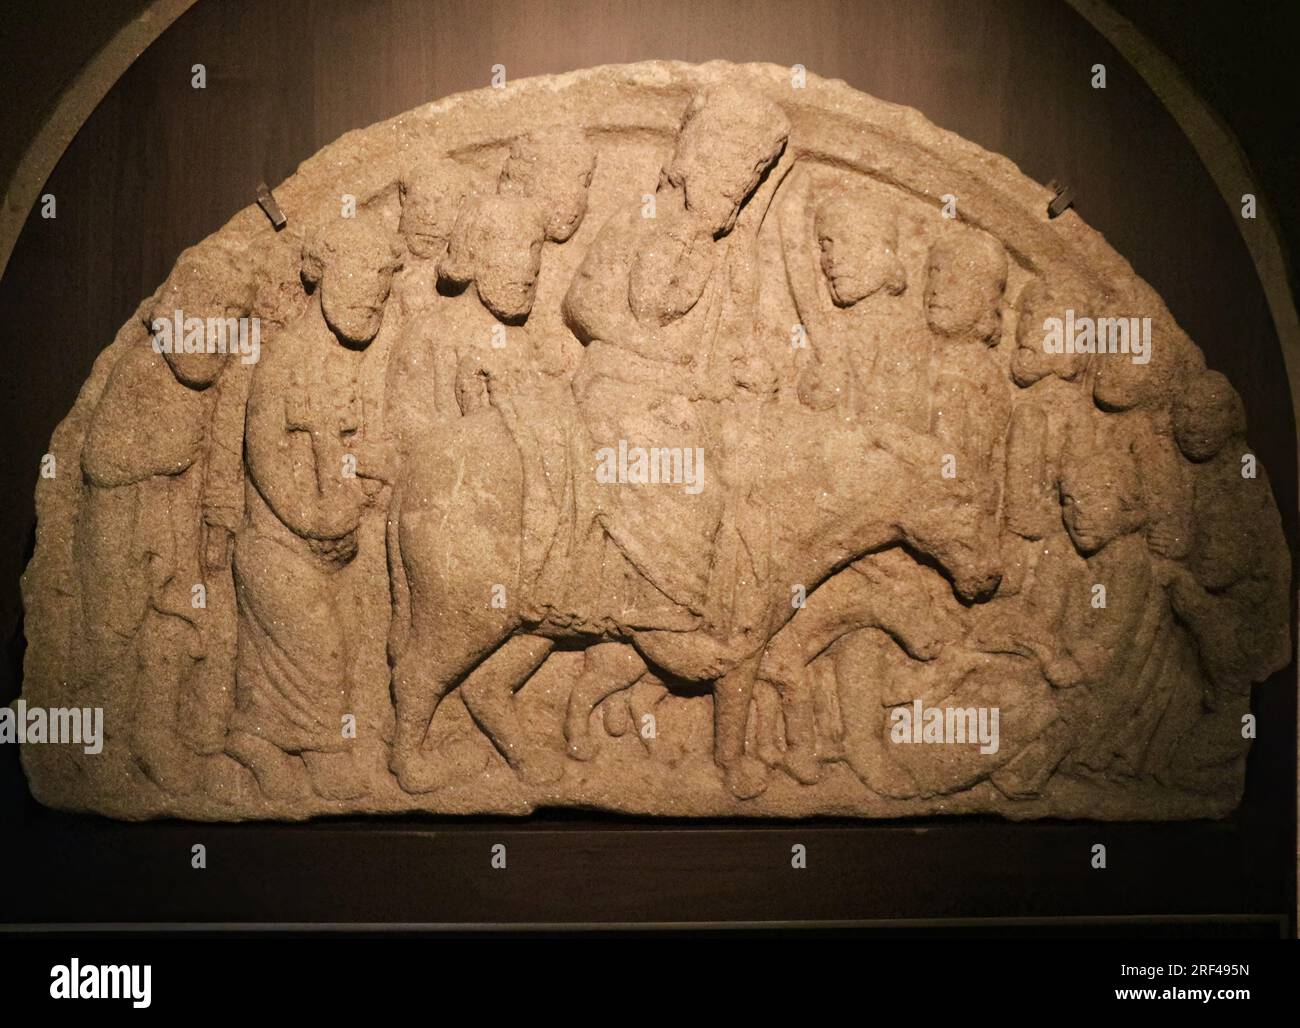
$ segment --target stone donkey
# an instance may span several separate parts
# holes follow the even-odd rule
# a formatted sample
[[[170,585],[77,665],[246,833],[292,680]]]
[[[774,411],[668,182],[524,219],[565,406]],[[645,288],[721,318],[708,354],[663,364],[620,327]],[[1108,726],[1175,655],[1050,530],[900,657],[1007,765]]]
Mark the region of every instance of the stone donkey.
[[[715,757],[733,794],[747,798],[763,790],[768,769],[743,751],[753,681],[765,647],[794,612],[789,601],[792,583],[811,590],[829,575],[870,551],[901,541],[948,572],[958,594],[969,601],[991,594],[1001,577],[987,540],[994,537],[968,484],[940,476],[942,455],[932,439],[889,426],[847,425],[835,418],[798,413],[784,418],[774,409],[754,450],[766,456],[749,500],[767,513],[771,530],[763,580],[740,581],[734,603],[757,611],[746,645],[721,660],[705,646],[705,660],[692,631],[644,631],[618,623],[619,610],[601,610],[599,593],[580,624],[527,620],[522,601],[494,607],[488,599],[497,585],[509,596],[526,595],[528,583],[522,579],[523,464],[512,437],[500,414],[490,408],[442,426],[407,462],[399,488],[402,500],[389,515],[397,528],[389,565],[410,602],[410,630],[391,680],[398,718],[390,766],[406,791],[427,791],[441,786],[446,775],[419,750],[441,699],[465,679],[462,695],[481,727],[524,780],[543,782],[560,777],[564,755],[530,738],[513,706],[513,693],[535,671],[558,641],[629,643],[640,660],[692,681],[714,681]],[[568,553],[570,567],[582,565],[584,553]],[[844,455],[853,454],[856,467],[847,473]]]

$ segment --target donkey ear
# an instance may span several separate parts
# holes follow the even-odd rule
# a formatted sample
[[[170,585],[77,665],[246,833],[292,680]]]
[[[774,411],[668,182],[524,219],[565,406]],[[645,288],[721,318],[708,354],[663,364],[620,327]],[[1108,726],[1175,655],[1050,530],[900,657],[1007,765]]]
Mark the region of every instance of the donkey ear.
[[[439,277],[458,285],[464,285],[474,280],[476,272],[475,250],[472,237],[477,224],[477,203],[464,203],[461,208],[453,228],[446,253],[439,263],[438,268]]]
[[[319,284],[324,272],[325,259],[322,250],[323,243],[320,236],[318,232],[305,241],[301,252],[300,269],[301,278],[309,290],[314,288]]]

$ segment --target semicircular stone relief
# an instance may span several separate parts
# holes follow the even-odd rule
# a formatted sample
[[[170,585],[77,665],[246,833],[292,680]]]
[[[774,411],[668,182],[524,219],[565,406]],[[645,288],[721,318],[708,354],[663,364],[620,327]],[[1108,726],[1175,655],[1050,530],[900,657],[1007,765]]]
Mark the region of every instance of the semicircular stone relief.
[[[1049,218],[1050,193],[1002,158],[844,85],[758,65],[649,63],[536,79],[450,98],[341,138],[274,191],[288,223],[278,232],[255,206],[187,252],[105,351],[54,440],[37,488],[38,544],[23,583],[29,644],[19,727],[31,789],[44,804],[120,817],[295,818],[350,811],[526,812],[548,805],[672,815],[895,816],[942,812],[1122,819],[1224,816],[1243,792],[1251,687],[1290,661],[1288,552],[1269,484],[1247,443],[1242,404],[1142,279],[1072,212]]]

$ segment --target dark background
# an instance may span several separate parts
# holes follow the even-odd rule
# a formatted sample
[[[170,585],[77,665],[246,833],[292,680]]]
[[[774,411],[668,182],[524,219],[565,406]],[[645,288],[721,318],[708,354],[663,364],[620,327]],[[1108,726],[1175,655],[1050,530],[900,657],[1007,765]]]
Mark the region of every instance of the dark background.
[[[59,198],[58,219],[30,218],[0,285],[0,428],[4,505],[0,551],[0,703],[18,695],[23,647],[17,580],[31,550],[35,469],[96,356],[180,253],[251,201],[259,179],[274,185],[336,136],[444,95],[486,85],[496,62],[513,78],[655,57],[796,63],[880,97],[919,108],[934,122],[1015,160],[1029,177],[1071,184],[1079,211],[1161,294],[1177,319],[1245,398],[1253,446],[1270,472],[1293,556],[1296,548],[1296,433],[1285,372],[1270,317],[1235,219],[1190,146],[1136,73],[1071,8],[1054,2],[576,3],[201,0],[128,70],[74,140],[45,187]],[[1246,802],[1231,820],[1160,825],[1016,824],[981,818],[890,823],[696,824],[567,813],[541,813],[525,822],[431,818],[286,826],[123,825],[43,811],[29,799],[13,746],[0,751],[1,922],[180,921],[628,922],[633,921],[855,921],[907,918],[1138,916],[1137,926],[1200,931],[1213,915],[1221,930],[1295,934],[1296,687],[1294,666],[1256,690],[1261,736],[1251,754]],[[1115,4],[1153,36],[1237,133],[1284,230],[1296,239],[1296,4]],[[15,86],[0,169],[113,19],[95,6],[60,1],[10,16],[0,54],[0,85]],[[488,846],[507,843],[509,870],[489,871]],[[808,845],[809,870],[790,870],[790,845]],[[208,870],[190,870],[190,845],[207,845]],[[1108,846],[1108,870],[1090,870],[1090,847]],[[190,88],[191,64],[207,65],[207,90]],[[1107,89],[1089,87],[1092,64],[1107,64]]]

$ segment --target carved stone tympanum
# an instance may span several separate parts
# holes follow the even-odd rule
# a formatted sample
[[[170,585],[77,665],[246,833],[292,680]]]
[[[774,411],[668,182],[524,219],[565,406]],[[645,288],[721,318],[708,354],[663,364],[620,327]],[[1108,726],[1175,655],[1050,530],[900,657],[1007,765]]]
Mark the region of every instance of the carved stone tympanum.
[[[1049,193],[1001,158],[845,86],[770,67],[652,63],[514,83],[438,102],[338,140],[275,190],[289,226],[278,233],[254,207],[190,250],[105,351],[54,440],[38,485],[38,546],[26,576],[26,711],[103,710],[103,736],[92,746],[27,740],[23,764],[41,802],[120,817],[292,818],[351,811],[526,812],[545,805],[674,815],[899,815],[988,811],[1012,817],[1182,818],[1224,815],[1242,792],[1252,687],[1288,662],[1289,563],[1269,484],[1249,449],[1241,402],[1143,281],[1073,213],[1048,218]]]

